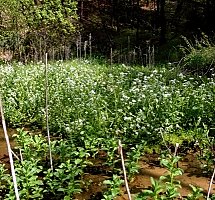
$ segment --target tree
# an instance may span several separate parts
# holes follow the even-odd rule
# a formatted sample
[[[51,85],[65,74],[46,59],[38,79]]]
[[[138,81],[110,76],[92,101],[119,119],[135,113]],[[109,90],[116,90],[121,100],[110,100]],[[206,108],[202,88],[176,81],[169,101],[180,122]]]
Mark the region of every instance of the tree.
[[[53,46],[57,46],[62,43],[71,40],[71,36],[75,31],[77,26],[76,22],[78,18],[77,13],[77,0],[9,0],[0,0],[0,7],[2,7],[1,16],[3,16],[3,20],[1,23],[1,37],[5,37],[6,33],[10,31],[16,33],[16,41],[19,47],[19,49],[21,44],[24,47],[20,54],[26,54],[27,51],[29,55],[32,54],[39,49],[47,49]],[[12,44],[10,48],[18,50],[15,47],[16,45]]]

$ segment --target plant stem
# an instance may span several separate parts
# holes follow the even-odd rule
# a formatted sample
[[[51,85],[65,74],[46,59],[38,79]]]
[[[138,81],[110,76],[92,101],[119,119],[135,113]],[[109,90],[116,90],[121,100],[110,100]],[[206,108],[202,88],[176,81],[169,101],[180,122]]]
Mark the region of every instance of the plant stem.
[[[126,172],[124,160],[122,147],[121,140],[119,140],[119,144],[118,148],[120,156],[121,156],[122,166],[124,175],[124,179],[127,192],[128,196],[128,199],[131,200],[132,200],[131,197],[130,190],[128,184]]]
[[[52,172],[53,170],[53,164],[52,159],[51,146],[50,135],[49,128],[49,124],[48,109],[48,63],[47,54],[46,52],[45,69],[45,80],[46,78],[45,87],[45,92],[46,110],[45,108],[46,112],[46,123],[47,131],[48,141],[49,149],[50,165]]]
[[[15,171],[13,159],[12,152],[10,144],[9,137],[7,131],[6,124],[4,116],[2,103],[1,96],[0,97],[0,109],[2,121],[2,124],[3,128],[6,141],[7,145],[8,152],[9,156],[11,171],[12,176],[13,180],[14,188],[15,192],[16,200],[20,200],[19,196],[17,183]]]

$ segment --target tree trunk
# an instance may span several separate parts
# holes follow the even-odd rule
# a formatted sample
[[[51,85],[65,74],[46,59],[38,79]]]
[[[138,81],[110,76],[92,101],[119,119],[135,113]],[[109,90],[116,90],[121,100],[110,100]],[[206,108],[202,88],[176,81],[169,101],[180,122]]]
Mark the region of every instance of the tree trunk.
[[[166,4],[165,0],[160,0],[160,43],[163,44],[166,42],[166,23],[165,8],[165,2]]]
[[[137,19],[136,30],[136,46],[139,46],[139,36],[140,22],[140,13],[141,15],[140,10],[140,0],[137,0],[137,12],[136,10],[137,14],[136,19],[137,17],[136,21]]]

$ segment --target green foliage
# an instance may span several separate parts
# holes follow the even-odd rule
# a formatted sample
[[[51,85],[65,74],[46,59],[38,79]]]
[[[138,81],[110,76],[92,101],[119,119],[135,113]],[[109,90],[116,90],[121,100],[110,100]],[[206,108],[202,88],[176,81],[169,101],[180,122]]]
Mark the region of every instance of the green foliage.
[[[15,57],[20,58],[20,56],[25,57],[29,57],[33,58],[37,54],[44,54],[44,49],[48,50],[53,47],[56,47],[64,42],[72,41],[74,39],[72,37],[77,28],[77,0],[42,0],[44,1],[36,0],[1,0],[0,3],[2,19],[1,22],[0,38],[1,40],[0,44],[0,48],[5,50],[6,49],[13,51]]]
[[[74,31],[74,24],[72,23],[72,19],[77,19],[76,9],[77,1],[73,0],[67,0],[63,1],[59,0],[45,0],[41,1],[27,0],[22,0],[16,3],[20,5],[19,9],[22,10],[22,13],[24,17],[26,23],[29,28],[33,30],[38,30],[47,29],[42,31],[49,31],[45,33],[47,34],[51,34],[52,35],[58,33],[64,33],[68,34]]]
[[[166,186],[166,190],[165,193],[167,197],[167,199],[173,199],[180,196],[180,194],[178,191],[179,188],[181,188],[180,181],[176,180],[175,178],[180,175],[182,175],[182,171],[181,169],[176,167],[176,165],[180,158],[179,156],[173,156],[169,154],[168,153],[167,158],[163,157],[161,160],[161,165],[165,167],[168,171],[169,172],[165,175],[160,177],[160,180],[164,182]]]
[[[80,181],[77,177],[83,173],[83,162],[81,159],[77,159],[73,161],[68,160],[64,163],[62,163],[56,168],[54,172],[53,172],[49,169],[46,174],[45,179],[47,186],[46,192],[50,195],[50,194],[59,196],[58,197],[58,198],[62,198],[66,200],[72,198],[74,193],[79,193],[83,190],[81,190]],[[85,163],[84,166],[86,166]]]
[[[11,178],[7,172],[6,168],[5,170],[5,165],[0,163],[0,198],[3,199],[4,195],[8,192],[8,188],[11,182]]]
[[[114,174],[112,178],[112,180],[105,180],[103,183],[108,186],[108,190],[104,193],[103,198],[102,200],[112,200],[120,194],[120,187],[121,185],[124,181],[120,179],[120,177]]]
[[[211,75],[211,70],[214,69],[214,65],[215,59],[214,60],[215,54],[215,48],[212,42],[209,41],[208,37],[204,34],[202,34],[202,38],[198,40],[196,39],[193,45],[191,42],[190,42],[185,38],[184,38],[186,42],[187,46],[188,47],[183,47],[182,49],[185,55],[184,60],[185,65],[186,69],[191,70],[189,71],[194,71],[195,73],[199,73]]]
[[[43,193],[44,189],[43,188],[43,184],[42,180],[40,180],[38,175],[42,170],[42,166],[38,166],[36,161],[34,160],[25,160],[20,163],[16,163],[15,167],[15,171],[17,179],[17,183],[19,190],[20,199],[27,199],[25,200],[34,199],[43,199]],[[11,182],[10,190],[8,194],[6,194],[6,198],[5,199],[9,200],[13,199],[15,200],[16,199],[14,191],[13,183]]]
[[[91,155],[82,147],[72,145],[66,141],[61,140],[58,142],[55,141],[51,142],[54,160],[54,171],[49,169],[48,156],[48,149],[47,142],[43,136],[39,134],[33,134],[27,131],[19,129],[17,134],[15,135],[15,139],[17,144],[16,149],[20,151],[21,161],[15,161],[15,169],[19,191],[20,199],[43,199],[49,196],[55,196],[60,199],[71,199],[75,193],[81,192],[83,183],[82,181],[82,177],[84,170],[88,165],[92,165],[92,163],[86,159]],[[5,199],[15,199],[14,189],[12,181],[10,176],[7,174],[2,165],[0,169],[1,175],[1,181],[2,194]]]
[[[161,157],[161,165],[165,167],[168,171],[167,173],[159,178],[159,180],[154,180],[154,178],[151,178],[151,189],[145,190],[137,195],[136,200],[142,200],[146,199],[161,200],[171,199],[172,200],[177,198],[181,198],[181,196],[178,189],[181,188],[180,180],[179,182],[176,178],[176,177],[182,175],[182,169],[176,167],[176,163],[179,161],[180,157],[176,156],[162,154]],[[192,189],[192,193],[188,194],[187,198],[184,199],[194,200],[204,196],[203,195],[203,190],[200,188],[190,185],[191,189]]]
[[[153,180],[155,179],[151,177],[150,180],[151,178],[151,182],[152,186],[151,190],[145,190],[136,197],[136,200],[141,200],[148,199],[148,197],[149,197],[155,200],[161,200],[165,198],[160,194],[164,191],[163,185],[159,182],[161,181]]]
[[[145,146],[142,144],[138,145],[134,146],[136,147],[131,147],[129,151],[127,153],[126,151],[126,156],[125,165],[127,170],[128,178],[130,181],[134,176],[134,175],[138,173],[140,168],[139,164],[139,160],[143,154],[143,150]]]
[[[213,142],[209,142],[210,134],[213,135],[214,119],[215,115],[214,92],[214,78],[195,78],[179,73],[177,69],[170,69],[163,66],[153,69],[138,67],[129,67],[124,65],[108,66],[94,62],[76,60],[71,62],[65,62],[49,63],[48,68],[49,96],[49,122],[52,139],[51,144],[51,149],[54,160],[54,172],[49,169],[49,151],[46,138],[41,134],[34,134],[20,129],[15,137],[17,145],[15,152],[22,155],[24,162],[16,162],[20,190],[20,194],[29,199],[38,191],[38,199],[53,196],[60,199],[74,198],[74,194],[80,192],[83,188],[83,175],[88,166],[94,165],[91,158],[102,157],[110,172],[120,174],[121,168],[120,157],[118,153],[118,140],[122,139],[126,169],[130,180],[138,171],[138,162],[145,146],[161,145],[162,137],[170,144],[197,141],[202,149],[211,149]],[[12,65],[0,65],[0,90],[2,94],[6,119],[9,125],[18,126],[33,126],[46,130],[45,111],[45,88],[44,63],[24,65],[16,63]],[[173,199],[181,195],[177,192],[181,185],[175,178],[183,172],[174,166],[179,157],[166,156],[162,158],[161,164],[168,169],[168,173],[157,180],[152,180],[152,190],[139,195],[160,199],[164,198]],[[118,194],[119,182],[114,176],[110,191],[103,197],[109,199]],[[13,197],[12,183],[9,189],[2,188],[4,197]],[[189,198],[195,198],[199,195],[198,191],[193,189],[193,193]],[[23,184],[22,182],[26,177],[34,183]],[[212,157],[205,154],[209,164]],[[20,172],[21,167],[25,168],[26,174]],[[27,168],[28,164],[32,168]]]
[[[203,127],[203,124],[209,125],[209,129],[215,127],[214,118],[214,90],[212,78],[198,80],[180,73],[176,73],[174,69],[166,69],[162,67],[152,70],[137,67],[119,66],[111,68],[107,66],[94,63],[91,64],[86,61],[80,62],[75,61],[66,63],[59,62],[49,65],[49,99],[50,131],[56,135],[63,135],[76,143],[87,146],[92,144],[94,149],[103,148],[100,144],[105,141],[110,147],[113,136],[115,141],[119,138],[123,137],[126,144],[135,144],[142,140],[155,143],[160,141],[162,133],[166,139],[172,140],[172,134],[180,135],[185,139],[190,141],[195,133],[196,124],[199,120],[198,127]],[[45,127],[44,96],[45,85],[44,68],[43,64],[25,66],[20,64],[16,64],[12,66],[0,65],[1,89],[5,104],[5,115],[9,123],[15,125],[32,125],[40,127]],[[111,154],[113,154],[118,145],[116,143]],[[95,134],[99,142],[94,142]],[[110,140],[103,140],[104,137]]]
[[[40,160],[44,160],[48,153],[48,146],[47,142],[44,137],[40,134],[39,135],[37,134],[34,135],[31,133],[22,129],[18,129],[17,132],[14,136],[17,144],[16,149],[21,149],[22,157],[23,155],[24,160],[30,160],[32,159],[42,161]]]
[[[188,194],[188,195],[186,199],[189,200],[197,200],[203,197],[203,189],[198,187],[196,187],[190,184],[191,190],[192,188],[192,193]]]

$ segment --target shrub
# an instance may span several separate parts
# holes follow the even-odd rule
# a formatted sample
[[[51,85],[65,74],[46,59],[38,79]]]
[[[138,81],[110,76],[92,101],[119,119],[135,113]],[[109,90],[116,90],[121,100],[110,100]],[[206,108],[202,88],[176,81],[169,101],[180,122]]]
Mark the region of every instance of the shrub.
[[[184,58],[184,65],[186,70],[199,74],[206,75],[210,75],[212,70],[214,70],[215,58],[215,47],[213,43],[209,41],[208,37],[207,36],[203,34],[202,38],[200,40],[196,39],[193,44],[186,38],[184,38],[185,41],[187,45],[187,47],[182,47],[182,51],[183,51],[185,55]]]

